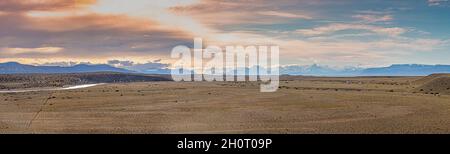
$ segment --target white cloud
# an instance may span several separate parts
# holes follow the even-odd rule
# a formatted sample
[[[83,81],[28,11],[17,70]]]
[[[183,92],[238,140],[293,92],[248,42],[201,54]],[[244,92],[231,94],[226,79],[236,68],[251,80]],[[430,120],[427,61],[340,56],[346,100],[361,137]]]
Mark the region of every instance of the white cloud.
[[[63,61],[59,61],[57,62],[46,62],[41,64],[37,63],[33,63],[33,65],[46,66],[59,66],[66,67],[73,66],[79,64],[78,62],[68,61],[69,62]]]
[[[286,12],[272,11],[262,11],[257,13],[261,15],[272,16],[288,18],[293,18],[308,19],[312,19],[312,17],[307,15],[297,14],[290,13]]]
[[[361,14],[357,14],[359,15],[355,15],[351,17],[356,18],[364,21],[365,22],[372,23],[379,22],[383,22],[392,21],[393,19],[392,15],[379,15],[363,14],[365,15]]]
[[[135,71],[141,72],[145,72],[151,70],[164,69],[170,66],[168,63],[162,63],[160,58],[159,60],[149,61],[145,63],[138,63],[133,61],[127,60],[109,60],[108,59],[107,64],[115,67],[123,68]]]
[[[121,61],[123,60],[109,60],[108,59],[107,64],[117,67],[131,66],[135,63],[133,61],[125,60]]]
[[[338,31],[349,30],[365,30],[373,32],[379,34],[391,36],[397,36],[406,32],[407,30],[397,27],[387,27],[389,28],[383,27],[370,25],[362,24],[331,24],[329,25],[323,26],[310,29],[302,29],[296,30],[297,33],[308,36],[313,36],[327,34],[333,33]]]
[[[428,0],[428,4],[431,6],[435,6],[440,5],[443,3],[450,1],[448,0]]]

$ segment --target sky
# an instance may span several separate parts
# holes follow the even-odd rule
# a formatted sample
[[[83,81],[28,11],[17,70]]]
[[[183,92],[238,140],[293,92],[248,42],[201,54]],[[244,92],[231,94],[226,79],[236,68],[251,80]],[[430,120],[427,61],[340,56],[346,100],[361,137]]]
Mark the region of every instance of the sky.
[[[14,61],[27,64],[68,66],[80,63],[109,64],[115,66],[166,67],[175,61],[170,58],[170,52],[176,45],[185,45],[192,46],[194,37],[202,37],[205,44],[222,46],[229,45],[278,45],[280,49],[280,65],[306,65],[317,64],[335,67],[346,67],[351,66],[364,67],[387,66],[393,64],[450,64],[450,0],[305,0],[151,0],[128,0],[1,0],[0,4],[0,62]]]

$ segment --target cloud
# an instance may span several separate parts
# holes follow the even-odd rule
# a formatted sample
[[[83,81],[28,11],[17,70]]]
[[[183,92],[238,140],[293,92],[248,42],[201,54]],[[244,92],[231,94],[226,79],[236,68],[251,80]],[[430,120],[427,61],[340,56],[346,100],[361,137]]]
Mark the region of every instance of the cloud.
[[[4,0],[0,1],[0,10],[7,12],[17,12],[38,11],[49,11],[70,10],[74,10],[82,8],[95,3],[97,1],[95,0],[19,0],[21,1],[15,0]]]
[[[64,32],[80,30],[85,29],[95,30],[108,29],[115,30],[113,29],[121,30],[125,30],[129,27],[128,31],[146,31],[144,30],[153,31],[170,31],[167,29],[163,29],[163,27],[156,22],[149,20],[142,19],[138,18],[133,18],[128,16],[122,15],[108,15],[92,13],[87,14],[70,16],[54,17],[31,17],[27,16],[25,17],[28,21],[30,25],[24,25],[23,28],[30,30],[38,30],[54,32]]]
[[[109,65],[111,65],[115,67],[122,68],[139,72],[147,73],[156,71],[161,70],[167,70],[170,65],[171,64],[163,63],[162,63],[158,60],[156,60],[152,62],[141,63],[137,63],[132,61],[124,60],[126,61],[116,60],[110,60],[106,63]]]
[[[214,35],[213,39],[207,39],[208,43],[221,45],[225,44],[254,45],[263,45],[274,44],[280,47],[282,63],[286,64],[299,63],[299,59],[313,59],[317,62],[332,65],[382,65],[395,61],[416,52],[432,51],[443,45],[440,39],[421,40],[417,37],[407,38],[409,35],[402,35],[411,31],[409,27],[387,26],[381,22],[387,23],[394,20],[393,10],[373,11],[360,11],[355,16],[355,10],[344,8],[345,4],[349,4],[355,1],[344,2],[338,1],[271,1],[261,0],[257,1],[249,0],[226,1],[218,0],[201,0],[195,4],[172,7],[169,11],[182,15],[188,16],[212,29],[217,29],[220,33]],[[320,25],[314,28],[291,30],[297,26],[321,24],[330,23],[325,25]],[[298,19],[305,19],[310,16],[309,20],[298,22]],[[303,35],[300,39],[297,34],[292,36],[292,32]],[[270,30],[278,31],[275,33],[269,33]],[[340,14],[331,14],[338,10]],[[354,19],[341,18],[350,16]],[[305,15],[304,18],[295,15]],[[320,40],[312,38],[322,37]]]
[[[66,67],[73,66],[79,64],[78,62],[73,62],[69,61],[71,62],[46,62],[41,64],[35,63],[34,64],[34,65],[45,66],[59,66]]]
[[[54,59],[65,59],[69,58],[86,59],[119,57],[124,55],[132,57],[158,56],[160,55],[167,56],[171,49],[177,45],[181,45],[190,44],[193,37],[187,32],[177,29],[170,29],[163,25],[150,19],[135,17],[131,17],[126,15],[104,14],[89,12],[85,12],[81,14],[69,14],[61,16],[32,16],[26,13],[6,13],[0,16],[0,36],[0,49],[8,49],[0,53],[1,58],[27,58],[32,59],[47,58],[50,53]],[[19,2],[2,1],[0,7],[9,3],[15,5],[11,7],[27,8],[31,6],[35,10],[44,10],[48,5],[40,4],[27,4]],[[54,5],[61,5],[52,3],[48,7]],[[84,1],[75,1],[84,4]],[[44,3],[49,1],[39,1]]]
[[[164,69],[170,66],[171,65],[163,63],[155,62],[149,62],[145,63],[138,63],[131,66],[125,67],[131,70],[133,70],[143,72],[150,70],[160,69]]]
[[[404,39],[400,39],[394,40],[390,39],[379,41],[373,43],[373,47],[376,47],[382,49],[395,49],[405,51],[409,50],[416,51],[432,51],[437,48],[439,48],[447,44],[449,42],[445,40],[435,39],[420,39],[402,38]]]
[[[237,0],[233,1],[223,0],[201,0],[197,3],[186,5],[182,5],[171,7],[169,10],[174,13],[181,15],[187,15],[204,25],[217,29],[227,25],[256,24],[268,24],[289,22],[290,20],[295,18],[300,19],[312,19],[313,17],[312,12],[307,12],[300,9],[287,8],[294,6],[299,6],[309,4],[314,2],[303,0],[298,1],[284,0],[277,1],[267,0]],[[275,10],[274,8],[279,8]]]
[[[372,23],[379,22],[383,22],[392,21],[393,19],[392,15],[375,15],[367,14],[361,15],[363,14],[357,14],[359,15],[355,15],[351,17],[359,19],[365,22]]]
[[[0,49],[4,52],[1,53],[8,54],[14,54],[12,55],[21,54],[35,53],[42,54],[52,54],[57,53],[63,51],[63,48],[57,47],[41,47],[37,48],[4,48]]]
[[[138,72],[146,72],[146,73],[154,71],[168,69],[168,67],[171,65],[167,63],[162,63],[160,59],[157,60],[151,61],[143,63],[140,63],[129,60],[108,60],[106,64],[110,65],[115,67],[122,68]]]
[[[107,63],[107,64],[112,65],[118,67],[116,66],[121,67],[133,66],[134,62],[132,61],[130,61],[126,60],[128,61],[113,60],[109,60]]]
[[[325,26],[317,27],[310,29],[299,29],[295,32],[303,35],[310,36],[329,34],[332,33],[339,31],[348,30],[365,30],[373,32],[378,34],[390,36],[397,36],[406,32],[407,30],[402,28],[396,27],[387,27],[389,28],[383,27],[370,25],[362,24],[346,24],[337,23],[328,25]]]
[[[431,6],[435,6],[440,5],[449,1],[450,0],[428,0],[428,4]]]
[[[418,53],[422,53],[435,51],[438,49],[448,47],[449,40],[433,39],[410,38],[404,37],[390,37],[371,40],[367,40],[363,36],[360,38],[345,39],[332,37],[328,39],[324,38],[315,40],[289,40],[274,42],[280,46],[281,55],[283,64],[296,64],[303,62],[302,64],[320,63],[335,66],[347,66],[363,64],[363,65],[372,66],[383,65],[404,59],[407,57],[413,56]],[[306,62],[304,59],[313,59]]]
[[[272,16],[288,18],[293,18],[308,19],[312,19],[312,17],[307,15],[296,14],[284,12],[274,11],[261,11],[257,13],[261,15]]]

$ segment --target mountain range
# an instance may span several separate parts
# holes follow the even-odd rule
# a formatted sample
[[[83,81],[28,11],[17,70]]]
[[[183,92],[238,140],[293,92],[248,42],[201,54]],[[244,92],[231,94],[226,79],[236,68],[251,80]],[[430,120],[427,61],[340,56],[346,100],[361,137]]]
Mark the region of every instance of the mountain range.
[[[38,66],[21,64],[16,62],[9,62],[5,63],[0,63],[0,74],[18,74],[39,73],[45,74],[48,73],[78,73],[99,72],[111,72],[128,73],[132,73],[135,72],[130,70],[119,68],[113,67],[109,65],[103,64],[95,65],[81,64],[73,66],[68,67],[54,66]]]
[[[296,65],[290,66],[285,66],[280,68],[280,74],[297,75],[324,76],[424,76],[436,73],[450,73],[450,65],[434,65],[412,64],[396,64],[386,67],[377,67],[369,68],[351,67],[342,69],[338,69],[332,68],[325,66],[320,66],[316,64],[308,66],[300,66]]]
[[[280,68],[280,74],[314,76],[424,76],[436,73],[450,73],[450,65],[433,65],[411,64],[397,64],[386,67],[363,68],[357,67],[351,67],[339,69],[314,64],[312,65],[304,65],[306,66],[294,65],[284,66]],[[169,74],[171,69],[161,69],[149,71],[135,70],[130,70],[123,68],[119,68],[104,64],[98,64],[94,65],[88,64],[81,64],[68,67],[56,66],[38,66],[22,64],[15,62],[9,62],[5,63],[0,63],[0,74],[16,74],[39,73],[45,74],[46,73],[73,73],[96,72],[108,72],[131,73],[156,74]]]

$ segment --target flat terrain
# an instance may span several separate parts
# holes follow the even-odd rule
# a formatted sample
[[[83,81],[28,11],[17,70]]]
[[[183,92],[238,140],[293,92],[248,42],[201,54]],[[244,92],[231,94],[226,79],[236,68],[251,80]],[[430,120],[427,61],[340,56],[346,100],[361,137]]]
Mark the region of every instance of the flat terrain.
[[[285,81],[281,81],[280,89],[273,93],[259,93],[259,84],[252,82],[152,82],[112,83],[84,89],[18,93],[0,93],[0,133],[450,133],[450,95],[435,94],[415,92],[423,83],[416,82],[422,77],[377,77],[343,78],[295,77],[284,77]]]

